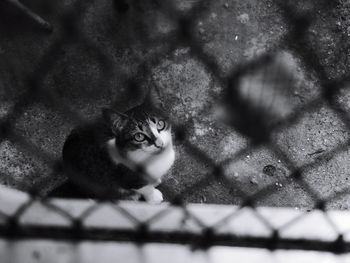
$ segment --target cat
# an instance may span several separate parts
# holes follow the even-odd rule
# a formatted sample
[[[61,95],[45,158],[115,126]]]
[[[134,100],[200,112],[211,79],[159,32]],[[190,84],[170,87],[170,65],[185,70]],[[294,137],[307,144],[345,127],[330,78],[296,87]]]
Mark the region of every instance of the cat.
[[[91,124],[76,128],[69,135],[64,144],[62,152],[64,168],[70,171],[69,179],[76,191],[81,190],[85,186],[84,193],[88,192],[87,188],[94,190],[100,195],[105,195],[109,197],[119,197],[125,190],[140,194],[149,203],[157,204],[163,202],[163,194],[156,188],[161,182],[162,176],[166,174],[173,164],[175,159],[175,153],[172,139],[171,124],[162,104],[158,93],[151,89],[144,102],[122,113],[109,108],[103,109],[101,118]],[[89,197],[97,197],[92,192]]]

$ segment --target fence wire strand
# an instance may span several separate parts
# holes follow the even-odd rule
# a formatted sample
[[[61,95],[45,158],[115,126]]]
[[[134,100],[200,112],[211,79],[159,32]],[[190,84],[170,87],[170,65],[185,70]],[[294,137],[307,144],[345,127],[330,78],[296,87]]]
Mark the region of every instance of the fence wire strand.
[[[155,241],[192,243],[195,247],[207,248],[216,244],[263,247],[272,249],[283,247],[332,251],[336,253],[350,251],[350,244],[342,242],[342,235],[326,211],[327,203],[350,195],[349,187],[323,198],[304,178],[304,173],[309,169],[317,167],[327,162],[339,154],[349,149],[349,140],[329,151],[321,154],[314,161],[298,166],[287,152],[279,145],[272,141],[272,134],[287,129],[300,120],[306,113],[313,112],[325,105],[337,115],[350,131],[350,118],[347,112],[335,99],[341,90],[348,87],[350,76],[333,80],[329,78],[318,57],[317,53],[311,46],[308,39],[308,27],[314,18],[310,13],[300,14],[295,11],[289,1],[274,0],[274,4],[281,10],[289,31],[281,43],[299,57],[304,65],[316,75],[323,92],[317,97],[297,108],[283,120],[270,126],[258,121],[252,127],[249,119],[259,117],[259,112],[240,95],[238,88],[239,80],[248,73],[264,68],[272,59],[270,54],[265,54],[234,68],[230,73],[224,73],[215,58],[207,53],[194,32],[195,23],[210,12],[213,1],[204,0],[195,2],[194,6],[187,12],[179,11],[173,1],[153,0],[154,6],[176,25],[176,30],[162,38],[146,41],[145,45],[151,46],[155,43],[160,43],[167,39],[172,39],[171,44],[153,54],[150,59],[139,65],[132,77],[119,72],[120,78],[128,85],[130,94],[143,89],[139,85],[149,77],[151,70],[161,63],[163,57],[171,54],[179,47],[188,47],[191,56],[199,62],[221,87],[224,94],[224,104],[232,115],[240,117],[230,124],[232,128],[239,131],[249,139],[248,146],[240,150],[234,155],[218,163],[189,140],[183,126],[174,126],[176,139],[184,146],[187,153],[195,160],[209,166],[208,171],[198,180],[178,194],[168,187],[164,186],[169,194],[171,204],[178,207],[201,227],[202,231],[198,236],[179,232],[169,236],[150,232],[148,226],[166,216],[170,210],[165,208],[144,222],[140,221],[119,204],[118,200],[103,199],[109,205],[138,226],[133,230],[122,232],[114,231],[107,235],[112,240],[130,239],[140,243]],[[227,177],[224,168],[248,153],[262,146],[266,146],[277,156],[290,171],[289,176],[282,180],[283,184],[297,183],[314,201],[314,208],[322,211],[325,219],[339,237],[336,242],[323,243],[317,240],[301,241],[287,240],[279,236],[278,232],[291,226],[305,216],[307,212],[291,220],[277,229],[256,209],[256,202],[278,191],[274,182],[251,194],[239,188],[239,183],[235,177]],[[62,25],[64,29],[44,54],[31,75],[27,77],[27,90],[18,98],[13,106],[0,121],[0,141],[9,140],[27,152],[50,164],[54,173],[67,172],[59,161],[23,137],[17,134],[13,125],[23,114],[30,105],[38,101],[58,112],[77,124],[86,123],[86,119],[70,107],[58,94],[58,90],[48,90],[43,85],[43,80],[54,69],[61,46],[84,42],[85,48],[96,54],[104,75],[103,85],[109,85],[112,76],[118,68],[105,52],[99,48],[80,31],[78,26],[86,11],[93,1],[79,0],[69,13],[62,17]],[[240,209],[236,210],[210,228],[187,208],[184,197],[206,186],[212,181],[220,181],[230,190],[235,189],[240,197]],[[214,231],[236,217],[245,208],[253,209],[253,216],[273,232],[270,239],[261,239],[218,234]],[[102,202],[89,207],[76,218],[63,208],[55,205],[47,198],[42,198],[42,205],[63,216],[72,223],[72,231],[64,237],[68,239],[100,238],[96,233],[84,228],[84,221],[102,207]],[[31,199],[18,208],[12,216],[8,216],[8,225],[0,227],[0,236],[35,236],[35,227],[25,230],[17,224],[22,216],[34,201],[40,199],[33,190]],[[128,1],[118,0],[114,1],[118,13],[128,12]],[[45,232],[44,226],[40,231],[41,235],[54,239],[59,229]],[[92,182],[81,182],[90,191],[102,192]],[[277,78],[281,75],[279,67],[275,73]],[[264,73],[263,84],[267,81]],[[320,1],[325,4],[330,1]],[[78,176],[78,180],[85,180]]]

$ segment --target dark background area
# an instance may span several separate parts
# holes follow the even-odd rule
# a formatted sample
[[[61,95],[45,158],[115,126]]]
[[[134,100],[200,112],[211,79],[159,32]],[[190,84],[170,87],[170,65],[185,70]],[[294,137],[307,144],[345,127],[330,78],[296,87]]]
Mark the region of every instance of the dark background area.
[[[0,5],[0,116],[2,120],[22,100],[20,109],[15,108],[16,116],[9,121],[16,134],[52,158],[60,158],[61,150],[66,136],[77,123],[77,119],[91,120],[99,116],[102,107],[112,105],[120,110],[125,110],[141,101],[147,87],[155,85],[161,88],[164,94],[164,100],[175,122],[186,127],[189,141],[203,151],[217,163],[229,158],[248,145],[248,140],[236,130],[220,121],[217,115],[217,110],[222,94],[222,88],[213,75],[186,44],[178,41],[176,33],[177,25],[171,16],[161,11],[156,1],[126,1],[127,7],[119,7],[111,0],[87,1],[77,6],[77,1],[63,1],[27,0],[22,2],[52,25],[53,31],[48,33],[4,0]],[[219,66],[222,75],[228,74],[234,68],[253,60],[266,53],[273,54],[274,60],[270,65],[260,67],[245,76],[258,93],[256,103],[264,106],[264,101],[269,101],[269,106],[280,117],[284,117],[321,94],[320,79],[300,58],[293,49],[293,39],[285,40],[286,35],[291,28],[280,7],[272,0],[226,1],[212,1],[205,13],[194,17],[194,29],[191,33],[202,47],[205,54],[214,59]],[[258,201],[258,205],[313,207],[313,197],[290,177],[290,168],[267,147],[254,148],[225,167],[225,176],[234,179],[235,187],[227,187],[223,181],[206,179],[209,166],[194,159],[187,151],[182,143],[176,143],[176,163],[163,182],[163,187],[182,194],[184,200],[191,202],[238,204],[242,201],[236,187],[251,195],[268,184],[275,184],[275,191]],[[322,74],[331,81],[348,75],[349,39],[350,35],[349,4],[345,1],[337,1],[330,6],[311,0],[290,2],[297,14],[310,13],[314,17],[308,29],[308,43],[317,55],[323,70]],[[348,140],[348,132],[344,123],[324,102],[306,113],[295,123],[273,134],[274,143],[280,147],[299,165],[315,160]],[[52,167],[45,159],[34,155],[15,140],[2,139],[0,143],[0,183],[25,191],[39,184],[43,194],[65,181],[64,173],[52,173]],[[305,180],[312,185],[318,194],[325,197],[349,185],[349,150],[344,149],[331,158],[324,160],[320,166],[309,168],[304,174]],[[271,96],[268,89],[272,87],[272,94],[278,94],[278,69],[281,64],[288,69],[290,76],[288,92],[282,92],[280,96]],[[35,101],[26,90],[33,83],[60,100],[59,104],[35,93]],[[179,1],[173,1],[179,13],[187,14],[198,1]],[[349,110],[350,94],[344,87],[337,99],[345,110]],[[349,208],[350,202],[346,197],[329,204],[331,208]],[[202,187],[196,187],[194,191],[183,191],[199,180],[203,181]],[[172,198],[165,190],[166,199]],[[254,92],[249,98],[254,100]],[[300,27],[308,25],[300,23]]]

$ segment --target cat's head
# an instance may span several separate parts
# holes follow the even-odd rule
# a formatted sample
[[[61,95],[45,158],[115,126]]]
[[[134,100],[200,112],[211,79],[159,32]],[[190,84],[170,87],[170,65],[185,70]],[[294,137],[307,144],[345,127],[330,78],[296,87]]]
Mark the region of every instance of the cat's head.
[[[171,124],[170,123],[168,117],[162,108],[162,104],[158,95],[150,92],[146,97],[145,102],[123,113],[118,112],[111,109],[104,109],[103,112],[104,118],[107,122],[115,139],[115,143],[119,151],[125,156],[136,156],[140,160],[135,160],[141,162],[148,157],[162,153],[165,150],[172,146]]]

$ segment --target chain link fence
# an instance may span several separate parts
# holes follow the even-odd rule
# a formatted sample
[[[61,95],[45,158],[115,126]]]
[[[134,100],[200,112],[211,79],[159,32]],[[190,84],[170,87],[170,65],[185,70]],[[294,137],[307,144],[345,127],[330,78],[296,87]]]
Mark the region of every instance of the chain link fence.
[[[168,207],[164,207],[145,222],[141,222],[118,202],[105,195],[93,205],[89,206],[79,217],[72,216],[66,209],[51,202],[51,198],[38,195],[38,184],[30,193],[30,198],[11,213],[1,212],[2,222],[0,233],[4,238],[32,238],[39,237],[53,239],[62,238],[68,240],[131,240],[137,243],[158,242],[190,244],[197,248],[207,249],[212,246],[217,245],[252,247],[261,247],[273,250],[279,248],[292,248],[327,251],[334,253],[344,253],[350,251],[350,243],[342,238],[347,232],[339,231],[326,209],[328,203],[340,198],[348,197],[350,193],[349,186],[326,197],[321,196],[304,178],[305,171],[323,164],[350,147],[348,140],[329,151],[321,153],[314,161],[298,166],[291,156],[274,142],[273,133],[282,129],[287,129],[300,120],[305,113],[314,111],[325,105],[338,116],[350,131],[350,121],[348,112],[339,102],[338,97],[341,91],[348,87],[349,76],[338,79],[330,78],[319,59],[317,51],[313,49],[309,42],[309,26],[316,15],[311,12],[296,12],[292,1],[272,1],[282,13],[289,30],[280,44],[293,52],[317,78],[317,82],[321,88],[321,93],[310,101],[292,110],[283,111],[283,94],[287,93],[292,79],[289,69],[272,54],[263,54],[246,63],[235,67],[229,72],[223,72],[214,57],[207,54],[204,47],[198,39],[195,26],[199,19],[209,14],[213,1],[196,1],[187,12],[179,11],[174,1],[159,1],[153,0],[152,6],[170,19],[175,26],[175,30],[159,39],[151,39],[142,44],[151,46],[156,42],[167,41],[171,42],[138,67],[133,77],[123,76],[129,94],[139,97],[143,96],[143,82],[147,82],[152,69],[158,65],[166,54],[170,54],[180,47],[189,48],[189,54],[199,62],[221,88],[221,94],[223,117],[230,127],[244,135],[249,141],[248,146],[240,150],[233,156],[219,163],[215,161],[189,139],[185,126],[174,121],[174,130],[175,140],[183,145],[188,153],[193,159],[206,165],[207,172],[205,177],[195,182],[179,193],[173,193],[170,187],[162,186],[170,198],[169,203],[202,226],[200,233],[180,232],[154,232],[149,227],[153,220],[159,220],[172,210]],[[226,175],[224,167],[262,146],[266,147],[278,157],[291,173],[279,183],[286,185],[292,182],[298,184],[314,201],[314,209],[321,211],[324,218],[337,236],[334,241],[287,239],[279,235],[280,229],[273,227],[268,218],[262,215],[256,207],[257,201],[277,191],[275,183],[265,186],[252,194],[240,189],[235,177]],[[108,54],[101,50],[80,31],[79,23],[92,1],[77,1],[69,13],[63,15],[61,21],[63,29],[42,57],[31,75],[26,78],[25,90],[13,106],[0,121],[0,136],[2,141],[8,140],[30,154],[39,158],[52,167],[52,174],[68,173],[61,160],[44,151],[15,131],[14,125],[28,107],[34,103],[40,102],[53,110],[64,114],[75,124],[85,124],[87,120],[67,103],[53,90],[46,89],[42,84],[44,79],[54,66],[60,54],[60,46],[72,44],[76,41],[83,42],[97,57],[104,77],[101,86],[109,85],[115,67]],[[240,197],[239,207],[234,209],[222,220],[210,227],[203,223],[201,218],[192,213],[182,198],[186,193],[193,192],[204,187],[214,181],[219,181],[225,186],[236,191]],[[252,209],[253,215],[272,231],[270,236],[257,238],[219,232],[215,231],[246,208]],[[134,229],[112,231],[102,228],[91,230],[84,225],[85,220],[107,204],[137,225]],[[70,222],[69,228],[46,226],[24,226],[20,223],[22,215],[38,201],[50,210],[59,214]],[[130,7],[128,1],[116,0],[114,4],[116,15],[127,13]],[[99,194],[104,191],[91,182],[84,181],[83,177],[75,175],[86,190]],[[306,211],[283,226],[289,227],[309,213]],[[255,77],[264,83],[256,93],[253,89]],[[319,1],[326,8],[333,8],[337,3],[330,1]],[[267,165],[263,172],[273,173],[275,168]],[[47,30],[49,26],[36,17],[36,21]],[[256,71],[266,68],[270,69],[256,77]],[[148,35],[140,27],[135,35]]]

